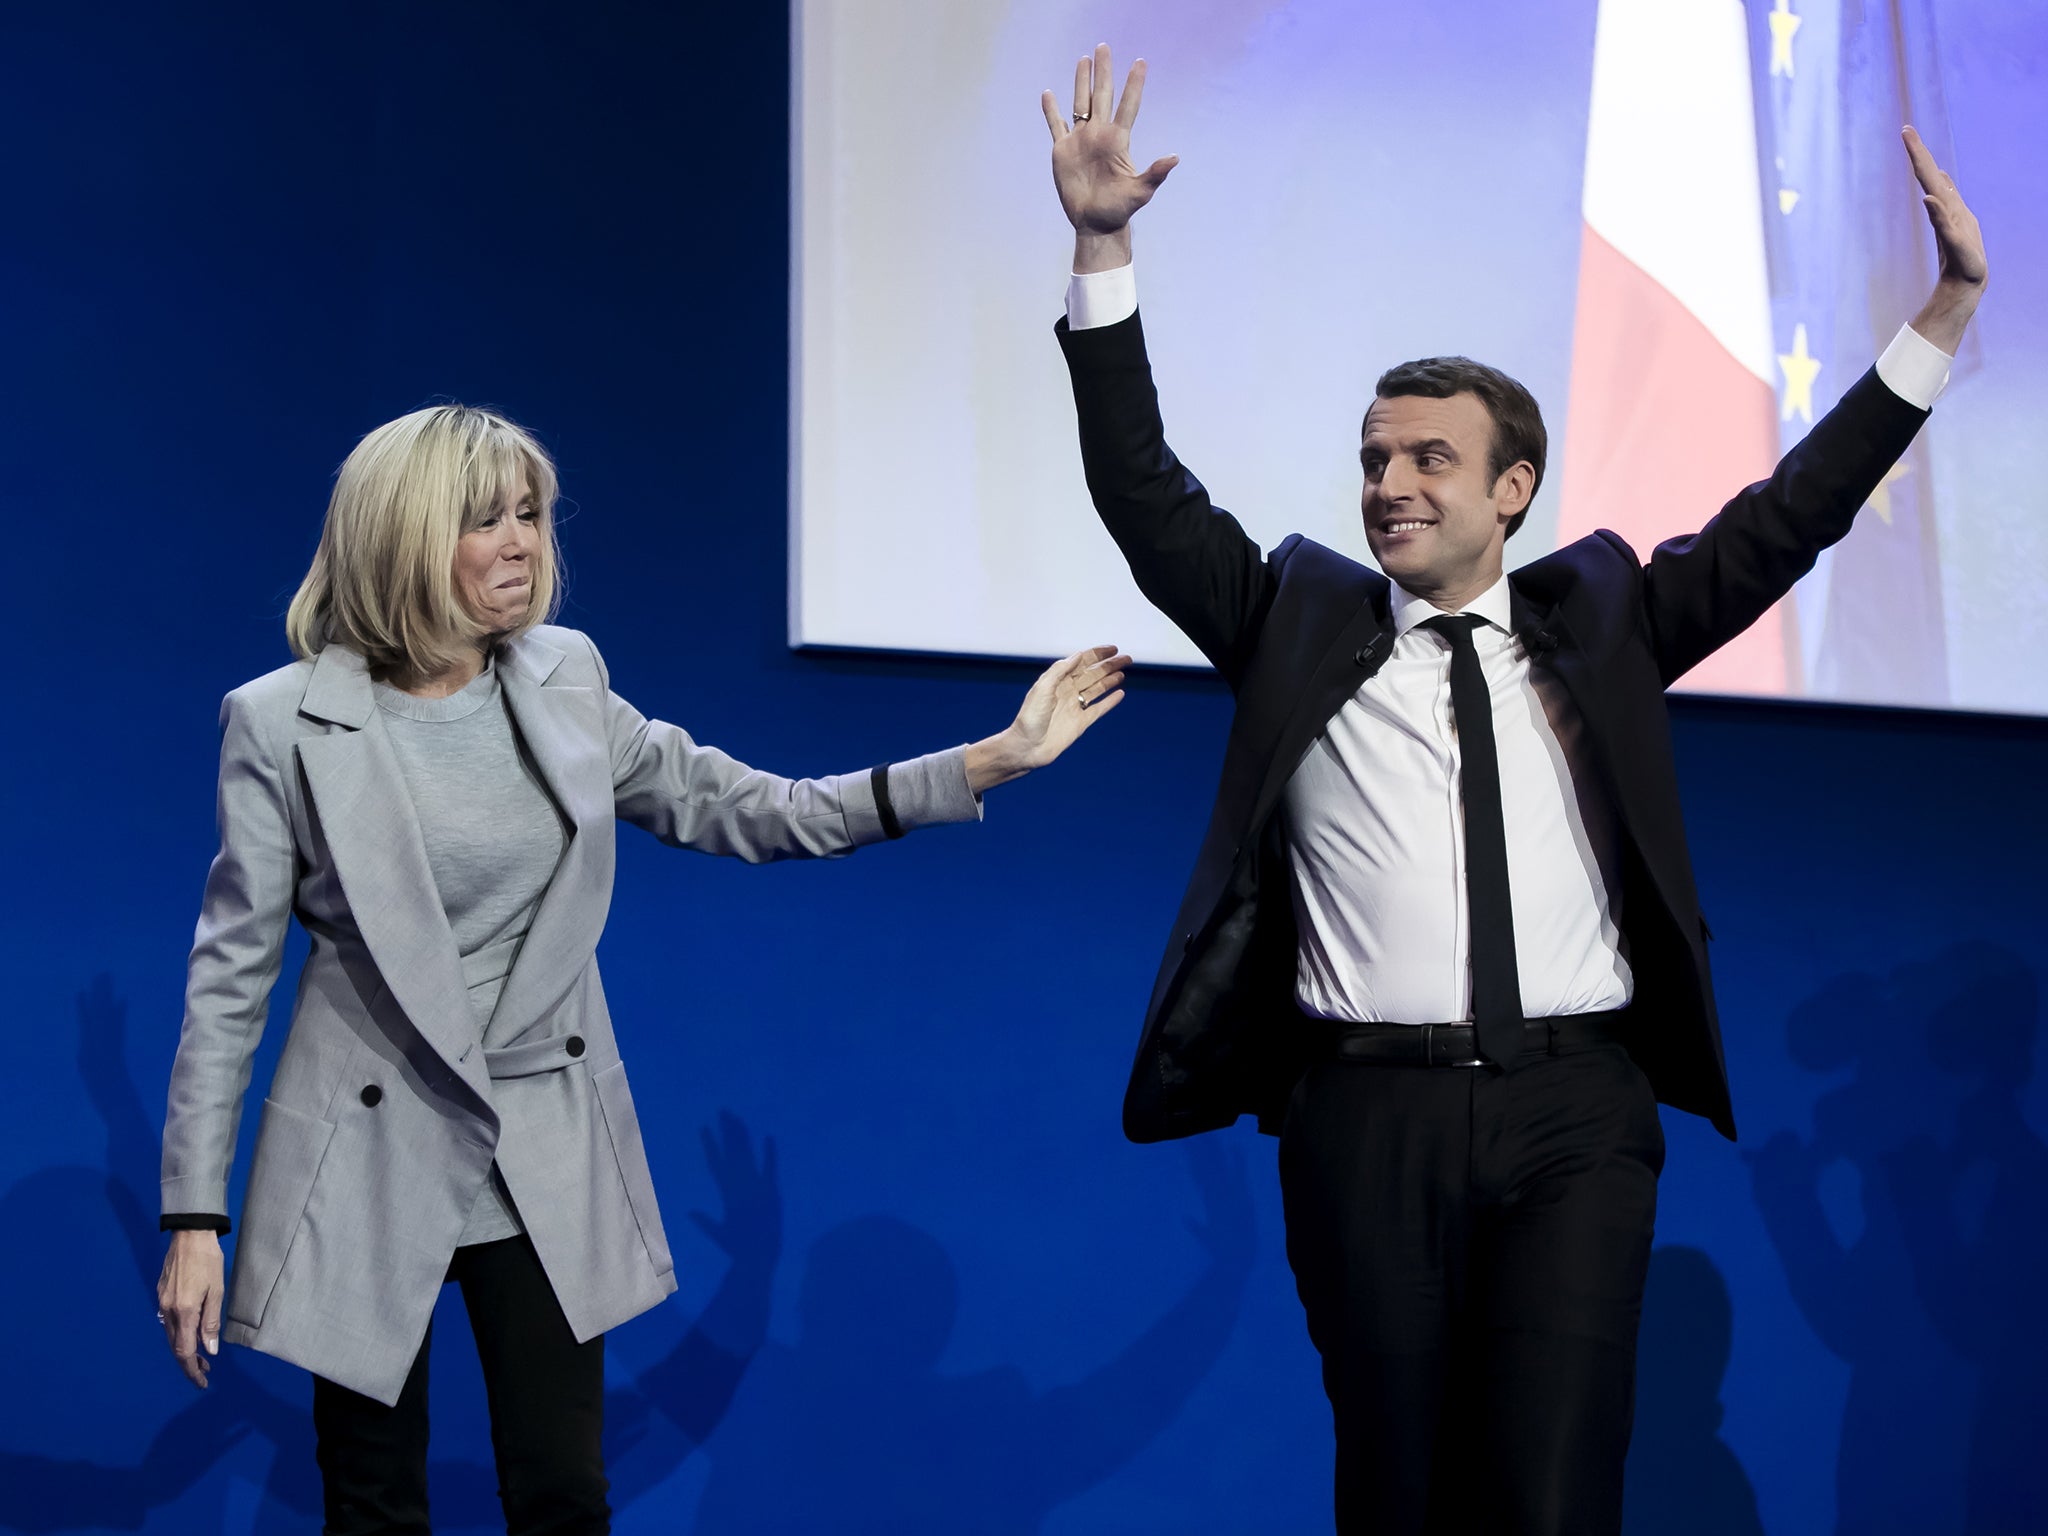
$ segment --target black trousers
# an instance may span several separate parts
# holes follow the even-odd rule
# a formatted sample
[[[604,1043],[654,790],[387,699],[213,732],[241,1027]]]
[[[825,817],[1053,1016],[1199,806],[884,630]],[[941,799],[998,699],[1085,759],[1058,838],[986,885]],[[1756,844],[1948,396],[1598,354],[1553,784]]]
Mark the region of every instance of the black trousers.
[[[457,1249],[448,1277],[460,1284],[482,1363],[502,1507],[510,1536],[604,1536],[611,1529],[601,1443],[603,1419],[603,1339],[577,1344],[528,1237],[522,1236]],[[315,1375],[313,1412],[323,1482],[326,1536],[417,1535],[430,1532],[427,1480],[429,1329],[396,1404],[390,1407]]]
[[[1572,1054],[1541,1057],[1506,1075],[1487,1068],[1417,1068],[1337,1062],[1315,1067],[1296,1088],[1279,1149],[1289,1256],[1333,1409],[1337,1442],[1336,1501],[1338,1530],[1396,1536],[1474,1531],[1532,1536],[1598,1536],[1620,1532],[1623,1472],[1633,1415],[1635,1346],[1665,1145],[1651,1088],[1620,1046],[1602,1045]]]

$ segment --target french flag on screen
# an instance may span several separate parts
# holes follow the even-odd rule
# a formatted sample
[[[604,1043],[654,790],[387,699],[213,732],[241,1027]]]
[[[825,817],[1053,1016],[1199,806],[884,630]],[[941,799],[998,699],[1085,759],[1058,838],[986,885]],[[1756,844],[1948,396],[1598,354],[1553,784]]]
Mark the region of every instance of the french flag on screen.
[[[1778,456],[1866,370],[1933,280],[1923,217],[1896,133],[1911,120],[1944,164],[1951,164],[1933,34],[1923,0],[1661,0],[1600,0],[1583,193],[1582,247],[1560,505],[1560,544],[1605,526],[1623,534],[1643,557],[1662,539],[1696,530],[1736,488],[1767,476]],[[1699,691],[1943,702],[1947,697],[1937,533],[1924,434],[1842,543],[1800,589],[1683,680]]]

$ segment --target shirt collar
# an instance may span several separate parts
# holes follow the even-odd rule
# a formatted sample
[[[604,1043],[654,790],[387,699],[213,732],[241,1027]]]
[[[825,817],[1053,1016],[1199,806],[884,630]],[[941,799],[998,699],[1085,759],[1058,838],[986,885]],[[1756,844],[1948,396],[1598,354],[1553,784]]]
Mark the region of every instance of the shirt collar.
[[[1396,638],[1404,635],[1416,626],[1445,612],[1428,600],[1409,593],[1397,583],[1390,582],[1390,607]],[[1505,632],[1511,633],[1511,591],[1504,574],[1494,584],[1459,611],[1477,616]]]

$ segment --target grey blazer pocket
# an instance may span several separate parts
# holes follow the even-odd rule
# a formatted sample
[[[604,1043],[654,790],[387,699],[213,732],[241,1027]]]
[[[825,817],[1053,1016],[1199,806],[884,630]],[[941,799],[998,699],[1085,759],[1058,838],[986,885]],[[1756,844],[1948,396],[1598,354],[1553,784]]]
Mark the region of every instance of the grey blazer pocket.
[[[233,1278],[224,1309],[228,1320],[258,1328],[298,1230],[321,1164],[334,1131],[334,1125],[267,1098],[244,1205]]]
[[[634,1217],[656,1272],[663,1275],[673,1270],[673,1261],[660,1219],[636,1112],[622,1062],[615,1063],[594,1075],[591,1080]]]

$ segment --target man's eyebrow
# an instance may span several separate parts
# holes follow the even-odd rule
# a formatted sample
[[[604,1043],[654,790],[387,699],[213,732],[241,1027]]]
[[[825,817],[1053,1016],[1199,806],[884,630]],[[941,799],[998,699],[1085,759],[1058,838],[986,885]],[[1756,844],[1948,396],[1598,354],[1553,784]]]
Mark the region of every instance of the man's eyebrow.
[[[1414,456],[1433,453],[1454,459],[1460,457],[1453,444],[1443,438],[1427,438],[1394,445],[1400,450]],[[1369,453],[1377,451],[1383,453],[1387,451],[1385,445],[1368,442],[1361,444],[1360,453],[1361,461]]]

